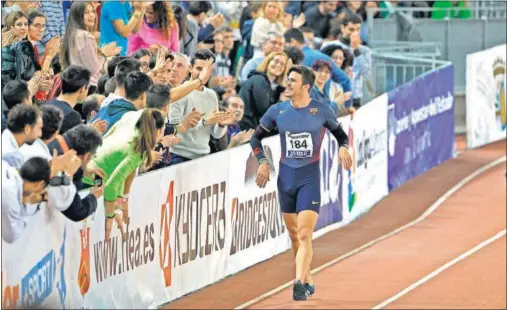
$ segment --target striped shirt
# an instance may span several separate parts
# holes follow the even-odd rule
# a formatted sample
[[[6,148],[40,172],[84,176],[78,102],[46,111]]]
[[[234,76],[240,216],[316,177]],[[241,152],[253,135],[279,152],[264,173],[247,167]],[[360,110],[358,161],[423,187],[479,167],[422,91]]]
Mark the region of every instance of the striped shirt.
[[[40,1],[40,9],[42,13],[46,16],[46,25],[42,40],[39,43],[38,41],[36,46],[41,57],[45,51],[45,46],[50,39],[58,36],[62,38],[65,32],[65,24],[63,6],[61,1]]]

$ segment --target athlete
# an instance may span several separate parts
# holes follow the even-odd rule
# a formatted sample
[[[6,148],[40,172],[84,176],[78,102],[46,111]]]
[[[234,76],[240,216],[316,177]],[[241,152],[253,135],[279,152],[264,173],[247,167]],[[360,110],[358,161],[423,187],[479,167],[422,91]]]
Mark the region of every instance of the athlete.
[[[270,131],[277,127],[280,135],[282,153],[277,184],[278,188],[280,208],[291,240],[293,253],[296,257],[296,278],[293,288],[293,300],[305,300],[315,292],[315,287],[311,278],[310,267],[313,254],[312,241],[312,234],[317,221],[320,205],[320,173],[319,162],[321,145],[326,129],[330,131],[339,143],[338,155],[345,169],[350,169],[352,162],[347,145],[348,137],[337,121],[334,111],[329,106],[310,98],[310,91],[314,85],[315,75],[309,68],[302,66],[294,66],[289,71],[285,95],[290,99],[271,106],[262,118],[251,140],[251,145],[259,163],[256,182],[259,187],[264,188],[269,179],[269,164],[264,154],[261,140],[269,135]]]

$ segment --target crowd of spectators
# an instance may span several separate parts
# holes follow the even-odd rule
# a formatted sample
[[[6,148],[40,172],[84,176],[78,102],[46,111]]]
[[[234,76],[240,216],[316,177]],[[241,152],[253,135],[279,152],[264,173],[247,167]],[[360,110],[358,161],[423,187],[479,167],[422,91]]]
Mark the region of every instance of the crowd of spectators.
[[[269,107],[286,98],[284,94],[287,73],[293,65],[303,65],[313,69],[317,78],[310,97],[329,105],[339,117],[353,112],[363,106],[363,85],[370,75],[372,58],[364,23],[367,7],[372,9],[397,6],[416,6],[455,9],[455,17],[466,18],[466,1],[365,1],[237,1],[221,2],[199,1],[2,1],[2,239],[11,243],[20,237],[29,217],[44,207],[54,207],[72,221],[81,221],[96,212],[98,199],[104,199],[107,238],[115,221],[123,234],[123,225],[128,223],[128,198],[132,182],[137,174],[174,165],[247,143],[262,116]],[[373,11],[375,18],[385,18],[387,14]],[[91,192],[83,197],[78,192],[88,188]],[[431,18],[441,18],[435,10]]]

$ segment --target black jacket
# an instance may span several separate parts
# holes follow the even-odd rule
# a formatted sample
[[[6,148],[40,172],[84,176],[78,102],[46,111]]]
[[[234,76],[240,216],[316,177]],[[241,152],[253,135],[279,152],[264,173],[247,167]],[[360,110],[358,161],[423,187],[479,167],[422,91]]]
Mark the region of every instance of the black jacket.
[[[97,207],[97,199],[93,194],[89,194],[85,197],[81,199],[81,198],[78,192],[76,192],[72,203],[66,210],[62,212],[67,218],[75,222],[78,222],[85,219],[91,215],[96,211]],[[80,168],[73,177],[73,182],[76,187],[77,191],[84,189],[82,180],[83,176],[83,170]],[[54,139],[48,146],[51,155],[53,154],[53,150],[56,149],[59,156],[64,153],[60,144],[58,140]],[[74,147],[69,144],[64,135],[63,136],[62,136],[67,143],[70,150]]]
[[[279,100],[281,94],[284,90],[284,87],[278,86],[273,90],[270,82],[266,74],[262,72],[254,71],[248,75],[248,80],[243,83],[240,90],[239,95],[244,102],[245,107],[244,116],[239,125],[242,130],[256,129],[262,116],[266,113],[270,106],[276,104]]]

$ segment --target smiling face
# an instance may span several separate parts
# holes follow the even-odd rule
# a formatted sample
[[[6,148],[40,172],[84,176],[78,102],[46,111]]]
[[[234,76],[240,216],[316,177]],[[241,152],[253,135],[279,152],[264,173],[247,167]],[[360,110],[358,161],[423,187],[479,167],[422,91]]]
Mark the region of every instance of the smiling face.
[[[344,59],[344,54],[342,50],[338,49],[336,50],[335,50],[331,56],[332,59],[335,64],[340,68],[342,67]]]
[[[236,121],[237,122],[241,121],[243,117],[244,113],[244,104],[243,100],[239,97],[232,97],[228,99],[228,103],[227,112],[231,112],[235,115]]]
[[[331,74],[330,70],[326,67],[321,67],[316,73],[316,78],[315,83],[320,86],[322,86],[330,79],[331,75]]]
[[[181,56],[176,54],[174,60],[172,64],[171,70],[169,74],[169,82],[173,87],[181,85],[185,79],[188,75],[189,71],[189,65],[186,59]]]
[[[154,11],[153,6],[154,5],[151,5],[147,7],[145,13],[146,21],[151,24],[159,21],[159,17],[157,12]]]
[[[284,73],[286,65],[286,57],[282,56],[283,55],[278,55],[271,59],[271,60],[268,65],[267,69],[267,73],[275,77],[280,77]]]
[[[93,29],[95,25],[96,17],[96,12],[92,4],[88,4],[86,7],[84,14],[84,23],[86,28],[89,29]]]

